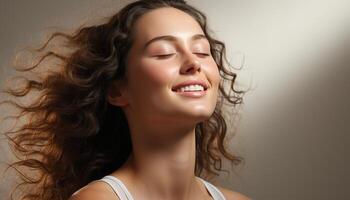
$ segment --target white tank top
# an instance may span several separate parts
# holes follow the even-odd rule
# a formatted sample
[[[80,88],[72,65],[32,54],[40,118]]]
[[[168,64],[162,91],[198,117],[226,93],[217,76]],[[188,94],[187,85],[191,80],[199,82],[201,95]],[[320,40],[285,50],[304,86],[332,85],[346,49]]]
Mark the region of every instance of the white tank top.
[[[134,200],[130,193],[126,187],[121,180],[113,176],[108,175],[99,180],[105,182],[113,189],[116,194],[120,199],[121,200]],[[195,177],[201,180],[204,184],[206,188],[214,200],[226,200],[224,196],[215,186],[201,178],[199,177]]]

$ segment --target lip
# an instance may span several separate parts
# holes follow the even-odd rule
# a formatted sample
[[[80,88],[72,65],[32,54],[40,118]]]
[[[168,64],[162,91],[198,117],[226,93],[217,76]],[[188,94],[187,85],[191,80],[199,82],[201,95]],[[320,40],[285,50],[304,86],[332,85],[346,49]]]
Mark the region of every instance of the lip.
[[[208,90],[205,90],[201,91],[195,91],[179,92],[175,92],[178,94],[183,96],[188,97],[198,98],[203,96],[206,95],[207,91]]]
[[[175,93],[179,88],[180,88],[184,86],[191,85],[199,85],[203,86],[205,92],[208,88],[208,84],[204,81],[198,80],[189,80],[187,81],[186,81],[174,86],[172,89]],[[191,92],[186,92],[189,93]]]

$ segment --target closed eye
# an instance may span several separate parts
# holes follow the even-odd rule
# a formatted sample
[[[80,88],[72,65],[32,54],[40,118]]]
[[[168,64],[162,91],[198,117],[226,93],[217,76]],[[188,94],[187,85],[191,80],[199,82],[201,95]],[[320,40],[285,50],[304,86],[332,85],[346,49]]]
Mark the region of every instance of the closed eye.
[[[195,54],[206,57],[211,55],[208,55],[210,54],[205,53],[193,53]]]
[[[174,53],[170,54],[156,55],[155,57],[162,59],[168,58],[175,54],[176,53]]]
[[[165,59],[170,57],[176,53],[171,53],[173,54],[168,54],[158,55],[154,56],[161,59]],[[193,53],[202,57],[207,57],[211,55],[206,53],[205,53],[201,53],[197,52],[199,53]]]

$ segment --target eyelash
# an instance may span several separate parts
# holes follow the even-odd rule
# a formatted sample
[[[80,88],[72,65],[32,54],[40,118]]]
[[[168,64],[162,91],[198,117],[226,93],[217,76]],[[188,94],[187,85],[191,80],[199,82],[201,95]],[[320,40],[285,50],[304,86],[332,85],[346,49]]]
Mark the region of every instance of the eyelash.
[[[155,57],[162,58],[167,58],[175,54],[176,53],[171,54],[158,55]],[[202,56],[206,56],[204,57],[211,56],[209,54],[205,53],[195,53],[193,54],[198,54]]]

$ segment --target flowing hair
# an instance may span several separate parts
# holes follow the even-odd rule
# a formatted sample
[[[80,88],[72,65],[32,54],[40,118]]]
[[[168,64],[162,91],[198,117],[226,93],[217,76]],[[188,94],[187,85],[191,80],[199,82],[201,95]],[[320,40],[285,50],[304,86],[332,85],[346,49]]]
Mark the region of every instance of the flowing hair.
[[[26,66],[14,67],[19,72],[32,74],[25,76],[14,76],[22,81],[23,85],[11,84],[17,88],[8,87],[3,91],[13,99],[0,102],[3,104],[8,104],[19,110],[17,115],[7,117],[16,121],[25,118],[24,122],[16,129],[11,129],[4,133],[17,160],[7,166],[17,171],[22,182],[18,183],[11,195],[20,187],[31,188],[22,195],[20,199],[27,199],[60,200],[67,199],[78,189],[93,181],[111,173],[120,167],[129,156],[132,150],[132,144],[127,120],[121,108],[108,103],[106,96],[112,81],[122,81],[125,77],[126,58],[133,41],[133,25],[140,16],[154,9],[165,7],[171,7],[176,8],[192,16],[200,25],[210,43],[210,51],[218,67],[221,78],[218,100],[214,112],[209,119],[199,123],[195,126],[196,147],[195,176],[205,176],[220,175],[216,172],[222,171],[222,159],[225,158],[235,165],[240,164],[245,159],[230,152],[226,143],[227,129],[227,120],[224,116],[223,109],[224,101],[229,108],[233,108],[242,103],[242,97],[245,92],[234,88],[237,74],[225,66],[228,64],[225,53],[225,44],[210,35],[205,14],[181,0],[142,0],[128,4],[118,12],[103,23],[89,26],[82,26],[72,33],[56,31],[38,48],[31,51],[39,55],[39,61]],[[16,100],[23,97],[30,97],[30,104],[25,105]],[[61,39],[58,48],[54,49],[49,47],[57,39]],[[224,86],[225,81],[229,81],[228,92]],[[38,69],[45,66],[46,72]],[[32,93],[36,93],[36,98],[31,98]]]

